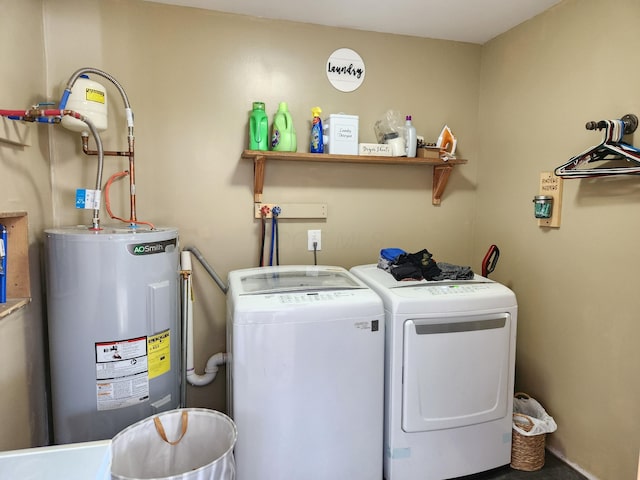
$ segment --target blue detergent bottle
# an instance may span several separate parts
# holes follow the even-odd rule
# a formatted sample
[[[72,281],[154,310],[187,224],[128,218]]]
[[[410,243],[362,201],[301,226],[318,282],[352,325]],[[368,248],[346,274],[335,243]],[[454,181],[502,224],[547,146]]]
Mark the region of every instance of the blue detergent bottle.
[[[323,130],[320,115],[322,111],[319,107],[312,107],[312,113],[313,117],[312,122],[310,144],[310,153],[324,153]]]

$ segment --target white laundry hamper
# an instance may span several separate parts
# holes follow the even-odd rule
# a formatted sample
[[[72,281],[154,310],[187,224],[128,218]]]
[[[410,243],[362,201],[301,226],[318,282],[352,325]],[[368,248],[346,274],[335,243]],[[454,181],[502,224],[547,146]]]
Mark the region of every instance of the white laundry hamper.
[[[235,424],[228,416],[213,410],[194,408],[187,408],[168,411],[147,418],[124,429],[113,438],[111,445],[111,480],[141,480],[146,479],[183,480],[235,480],[235,463],[233,451],[237,436],[237,430]]]

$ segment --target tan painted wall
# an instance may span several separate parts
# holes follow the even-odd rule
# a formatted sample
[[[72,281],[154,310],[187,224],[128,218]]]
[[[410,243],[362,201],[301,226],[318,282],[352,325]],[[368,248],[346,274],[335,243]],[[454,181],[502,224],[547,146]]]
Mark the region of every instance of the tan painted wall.
[[[50,205],[51,191],[49,180],[48,149],[48,132],[45,126],[30,125],[29,140],[31,146],[23,147],[0,142],[0,212],[26,211],[28,215],[30,271],[32,302],[20,310],[0,320],[0,435],[0,450],[42,445],[48,443],[44,367],[42,302],[40,284],[40,264],[39,245],[43,228],[51,222],[52,214]],[[45,98],[45,78],[42,23],[42,0],[26,0],[19,2],[0,0],[0,109],[24,109]],[[16,128],[12,121],[10,125],[1,124],[2,130]]]
[[[638,319],[640,303],[636,282],[639,263],[635,253],[640,225],[637,214],[640,203],[640,184],[637,177],[565,180],[561,228],[553,229],[539,228],[533,216],[532,197],[537,194],[540,171],[551,171],[571,157],[600,142],[603,134],[585,130],[586,121],[619,118],[627,113],[640,114],[640,99],[636,79],[640,71],[640,65],[635,61],[640,38],[637,22],[640,17],[640,3],[634,0],[599,1],[595,0],[569,0],[483,46],[480,100],[480,155],[482,166],[478,173],[476,247],[495,240],[503,252],[494,279],[508,283],[517,293],[520,306],[516,386],[540,399],[557,421],[559,431],[547,437],[550,446],[600,479],[635,478],[640,440],[638,425],[640,386],[638,379],[640,326]],[[628,140],[640,145],[638,132]]]
[[[413,115],[417,131],[434,142],[446,122],[459,134],[461,154],[477,159],[477,110],[480,46],[280,22],[132,1],[58,0],[45,2],[45,26],[51,99],[58,99],[69,76],[80,67],[93,66],[111,73],[125,88],[135,113],[138,219],[179,227],[182,245],[196,245],[224,280],[230,270],[258,265],[260,222],[253,218],[253,162],[239,158],[247,144],[248,114],[255,100],[265,101],[271,119],[279,101],[287,101],[294,119],[300,151],[308,151],[311,107],[319,104],[325,113],[346,113],[360,115],[360,140],[374,142],[373,123],[391,108]],[[264,201],[286,203],[327,203],[329,215],[326,221],[281,221],[280,259],[282,264],[313,263],[312,253],[307,251],[307,228],[322,229],[322,250],[318,255],[320,263],[350,266],[376,262],[380,247],[399,246],[414,252],[426,247],[444,261],[466,264],[480,260],[471,256],[471,243],[476,160],[454,172],[440,208],[431,206],[431,169],[417,166],[375,166],[275,162],[267,164]],[[87,223],[91,216],[78,214],[73,210],[74,190],[79,187],[91,187],[95,180],[95,161],[79,155],[77,136],[59,128],[53,132],[54,200],[56,224]],[[196,270],[196,363],[201,372],[208,357],[225,348],[225,298],[201,268]],[[367,76],[360,90],[347,94],[335,90],[326,79],[325,62],[333,50],[346,46],[355,49],[366,62]],[[225,409],[223,375],[210,387],[188,389],[189,404]],[[114,125],[103,138],[106,149],[124,148],[121,102],[115,93],[109,97]],[[126,167],[125,162],[108,158],[105,177]],[[122,202],[114,202],[115,212],[129,216]],[[124,194],[125,185],[115,184],[114,192]]]
[[[419,133],[434,141],[445,122],[451,126],[459,138],[460,153],[471,162],[455,171],[440,207],[430,206],[431,171],[419,167],[281,163],[267,164],[264,201],[328,203],[329,217],[326,221],[281,221],[281,263],[311,263],[312,257],[306,250],[306,229],[323,229],[322,263],[348,266],[375,261],[380,246],[399,246],[412,251],[427,247],[441,259],[477,268],[488,245],[496,242],[503,252],[493,277],[515,289],[520,303],[517,386],[540,399],[559,423],[559,431],[547,437],[551,447],[602,480],[633,477],[640,442],[634,420],[638,413],[638,323],[636,317],[634,235],[639,230],[634,214],[640,195],[635,178],[566,181],[562,227],[557,230],[540,229],[533,218],[531,199],[537,192],[539,172],[553,169],[599,139],[598,133],[584,131],[583,122],[639,112],[634,82],[638,8],[636,0],[570,0],[483,46],[263,20],[131,1],[105,0],[44,0],[44,55],[37,41],[19,56],[3,42],[3,52],[14,66],[4,65],[1,83],[10,78],[17,94],[7,99],[2,88],[3,107],[32,102],[44,95],[41,75],[47,74],[46,97],[55,102],[72,71],[90,65],[112,73],[126,88],[135,112],[139,218],[180,228],[182,245],[197,245],[224,279],[230,270],[257,264],[260,224],[252,218],[252,163],[239,157],[247,141],[247,120],[252,100],[265,100],[270,118],[280,100],[288,100],[298,132],[299,150],[306,150],[311,106],[320,105],[326,113],[360,114],[361,141],[374,141],[372,124],[389,108],[412,114]],[[73,211],[73,191],[94,185],[96,163],[80,154],[77,136],[56,127],[51,136],[53,220],[46,208],[15,195],[36,218],[34,236],[47,226],[88,222],[90,216]],[[201,269],[196,268],[197,331],[196,360],[200,370],[210,354],[224,350],[224,297]],[[360,90],[347,94],[336,91],[325,81],[324,64],[331,51],[344,46],[357,50],[366,62],[367,78]],[[188,391],[190,405],[225,409],[223,376],[211,386]],[[111,128],[103,137],[107,149],[124,148],[124,130],[117,93],[111,89]],[[0,375],[0,385],[37,399],[42,383],[26,371],[17,382]],[[39,1],[4,2],[0,5],[26,21],[40,18]],[[39,167],[46,171],[47,147],[9,154],[0,144],[0,163],[35,155]],[[17,317],[0,324],[0,329],[13,345],[24,341],[18,323],[30,320]],[[116,212],[126,216],[124,186],[116,183],[113,202]],[[37,439],[15,440],[2,429],[0,448],[17,448]],[[2,31],[17,34],[18,23],[1,16]],[[126,167],[120,159],[107,161],[106,175]],[[39,190],[51,195],[45,172],[36,181]],[[16,172],[0,184],[20,185],[24,174]],[[18,402],[0,396],[1,415]],[[28,425],[24,412],[16,424]],[[12,350],[17,358],[33,355]]]

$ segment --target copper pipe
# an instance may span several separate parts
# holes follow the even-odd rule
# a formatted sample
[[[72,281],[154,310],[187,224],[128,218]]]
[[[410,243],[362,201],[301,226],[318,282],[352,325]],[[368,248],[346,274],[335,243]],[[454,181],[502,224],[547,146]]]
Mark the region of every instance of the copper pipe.
[[[137,222],[136,203],[136,196],[134,150],[135,139],[130,135],[128,138],[129,147],[129,151],[104,151],[103,156],[111,156],[128,157],[129,161],[129,183],[130,205],[130,219],[132,223]],[[82,136],[82,146],[83,152],[87,155],[97,155],[99,151],[89,149],[88,142],[88,136]]]
[[[113,156],[127,156],[129,159],[130,185],[130,205],[131,211],[130,216],[130,220],[132,224],[138,223],[136,217],[135,182],[134,159],[134,139],[133,114],[128,97],[124,89],[116,79],[111,75],[101,70],[90,67],[80,69],[73,73],[67,84],[65,91],[70,93],[73,85],[80,76],[85,73],[92,73],[103,77],[110,81],[118,90],[122,98],[124,104],[127,123],[129,152],[109,151],[103,152],[102,155]],[[88,149],[88,138],[86,143],[83,136],[83,152],[92,155],[96,153]]]
[[[96,155],[98,150],[90,150],[88,147],[88,136],[82,136],[82,142],[83,152],[88,155]],[[131,156],[131,152],[125,151],[105,151],[102,153],[106,156],[124,156],[128,157]]]

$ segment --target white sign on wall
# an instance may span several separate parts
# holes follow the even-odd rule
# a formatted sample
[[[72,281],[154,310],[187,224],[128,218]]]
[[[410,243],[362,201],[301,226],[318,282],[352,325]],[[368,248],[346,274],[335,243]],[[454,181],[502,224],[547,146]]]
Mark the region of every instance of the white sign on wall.
[[[343,92],[350,92],[356,90],[363,83],[365,76],[365,67],[364,62],[360,56],[353,50],[346,48],[342,48],[333,52],[327,60],[326,69],[328,79],[335,88]]]

